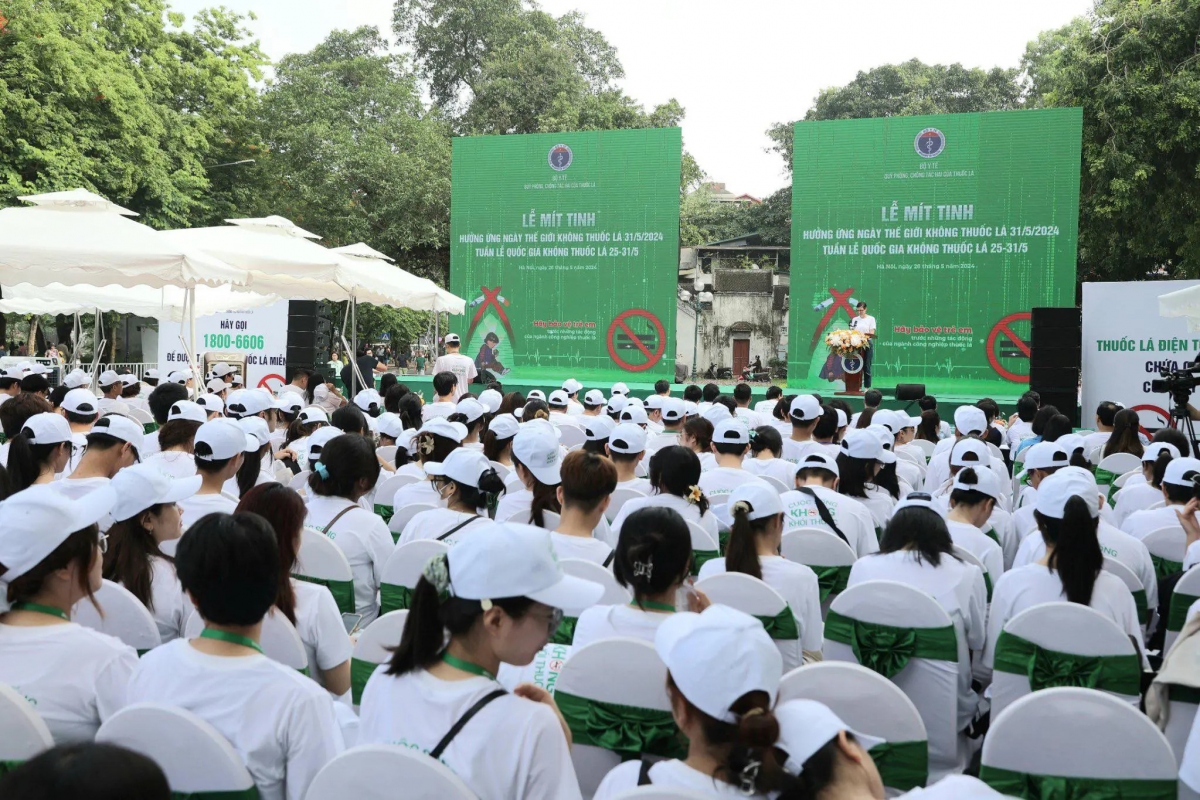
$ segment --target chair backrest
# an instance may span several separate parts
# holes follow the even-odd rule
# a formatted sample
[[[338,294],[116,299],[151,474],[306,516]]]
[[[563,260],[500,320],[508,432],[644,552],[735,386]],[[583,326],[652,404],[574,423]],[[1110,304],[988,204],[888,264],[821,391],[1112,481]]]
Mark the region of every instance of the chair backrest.
[[[362,692],[375,667],[391,660],[391,651],[399,644],[407,618],[408,610],[397,610],[382,615],[368,625],[359,635],[352,652],[351,664],[352,700],[355,706],[360,705]]]
[[[324,580],[347,581],[352,580],[353,576],[352,570],[344,553],[332,540],[315,528],[303,527],[301,534],[301,540],[297,555],[297,562],[292,571],[296,575],[300,575]]]
[[[925,454],[927,460],[932,456],[936,447],[936,443],[923,439],[914,439],[911,443],[922,450]]]
[[[48,727],[25,697],[8,685],[0,683],[0,762],[22,762],[32,758],[41,752],[54,746],[54,742]]]
[[[728,606],[757,617],[772,617],[778,614],[787,606],[787,602],[780,593],[760,579],[739,572],[725,572],[708,577],[696,583],[696,588],[706,594],[712,602]]]
[[[988,442],[986,444],[989,451],[994,458],[1002,460],[1004,459],[1004,454],[1000,447],[992,443]]]
[[[121,746],[149,757],[163,770],[173,794],[229,792],[245,792],[254,786],[252,777],[235,749],[213,726],[193,713],[180,708],[154,704],[142,703],[125,707],[102,724],[96,735],[96,741]]]
[[[282,485],[287,486],[291,484],[294,476],[290,469],[281,462],[276,462],[272,470],[275,480]]]
[[[385,479],[376,486],[376,495],[382,505],[391,505],[396,492],[401,488],[405,486],[420,482],[422,479],[417,476],[409,474],[395,474]]]
[[[289,485],[302,496],[307,496],[308,479],[311,473],[308,469],[304,469],[299,472],[294,474]]]
[[[435,556],[445,553],[450,548],[443,542],[432,539],[418,539],[395,548],[385,563],[381,573],[380,584],[381,614],[407,607],[407,596],[417,584],[427,563]],[[402,587],[404,591],[397,591],[397,587]]]
[[[394,466],[397,449],[397,445],[389,445],[376,448],[376,454],[378,456]]]
[[[130,407],[128,413],[131,418],[144,425],[154,424],[155,421],[152,415],[146,411],[142,409],[134,407]]]
[[[686,520],[691,537],[692,547],[693,551],[707,551],[709,552],[718,551],[719,544],[715,538],[702,526],[698,523],[692,520]]]
[[[628,501],[638,498],[645,498],[645,494],[635,489],[627,487],[621,487],[614,490],[610,497],[609,505],[605,512],[605,517],[611,522],[616,518],[621,509]]]
[[[573,448],[582,445],[586,440],[586,435],[582,428],[577,426],[564,424],[558,426],[561,445],[568,448]]]
[[[1142,474],[1141,468],[1129,471],[1118,476],[1114,481],[1114,485],[1119,488],[1123,488],[1132,476]]]
[[[808,526],[788,531],[783,534],[781,545],[781,554],[785,559],[813,567],[850,566],[856,561],[857,557],[853,549],[843,540],[825,526]]]
[[[495,469],[499,477],[503,480],[507,481],[512,472],[512,468],[496,461],[490,461],[492,468]]]
[[[994,587],[995,582],[999,580],[999,575],[990,575],[986,567],[979,558],[969,551],[957,545],[952,545],[953,550],[953,554],[965,563],[978,567],[988,581],[990,586]],[[989,604],[991,597],[991,591],[988,591],[988,598]]]
[[[632,599],[632,594],[617,582],[611,570],[597,563],[583,559],[567,558],[560,561],[560,566],[565,574],[591,581],[602,585],[605,591],[597,605],[623,605],[629,603]]]
[[[1149,608],[1147,597],[1142,581],[1128,566],[1121,562],[1105,557],[1103,564],[1103,570],[1121,579],[1134,597],[1138,613],[1139,622],[1144,634],[1155,611]]]
[[[903,459],[912,463],[920,468],[924,471],[927,465],[922,458],[910,450],[904,449],[898,449],[893,452],[898,459]]]
[[[105,579],[95,595],[96,602],[104,613],[103,618],[96,607],[86,598],[79,601],[72,610],[72,620],[82,625],[115,637],[136,650],[141,654],[161,644],[161,636],[153,616],[141,601],[121,585]]]
[[[1099,469],[1103,469],[1116,475],[1120,475],[1135,470],[1141,470],[1141,461],[1139,457],[1129,453],[1115,453],[1100,460],[1097,465]]]
[[[776,477],[771,475],[762,474],[758,476],[778,492],[781,494],[790,488],[782,481]]]
[[[552,531],[556,529],[560,524],[561,518],[558,513],[547,510],[543,510],[542,514],[543,518],[543,523],[541,527],[545,530]],[[531,516],[531,512],[527,510],[523,510],[509,516],[503,521],[524,524],[534,524]]]
[[[1186,622],[1188,609],[1200,593],[1200,571],[1194,568],[1187,571],[1176,583],[1172,596],[1168,618],[1166,622],[1166,630],[1163,653],[1168,653]]]
[[[308,675],[308,657],[303,642],[294,626],[283,613],[273,607],[263,620],[260,643],[264,654],[269,658]],[[204,629],[204,622],[198,612],[193,612],[185,625],[185,637],[190,638],[198,637]]]
[[[985,778],[989,767],[1026,774],[1111,779],[1175,780],[1177,773],[1175,758],[1165,737],[1149,719],[1135,707],[1103,692],[1073,687],[1060,687],[1040,691],[1017,700],[993,720],[981,752]]]
[[[1160,579],[1180,569],[1185,558],[1186,548],[1186,535],[1180,525],[1153,530],[1141,539],[1155,562],[1156,573]]]
[[[393,535],[393,540],[397,542],[408,522],[419,513],[437,508],[435,505],[423,503],[412,503],[395,510],[388,524],[389,530]]]
[[[713,795],[694,791],[675,788],[662,787],[651,785],[637,787],[613,796],[613,800],[708,800]]]
[[[425,754],[398,745],[373,744],[356,747],[339,755],[327,763],[311,781],[304,800],[343,800],[354,797],[373,798],[401,786],[403,796],[417,798],[436,798],[448,800],[473,800],[477,797],[462,780],[443,764]]]

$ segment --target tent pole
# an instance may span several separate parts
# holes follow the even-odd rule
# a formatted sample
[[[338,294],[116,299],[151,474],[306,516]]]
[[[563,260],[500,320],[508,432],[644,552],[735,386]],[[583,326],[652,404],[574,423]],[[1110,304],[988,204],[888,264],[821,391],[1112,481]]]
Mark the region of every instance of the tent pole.
[[[352,351],[349,355],[352,363],[356,365],[351,371],[351,390],[349,400],[354,397],[359,389],[358,382],[363,376],[358,375],[357,362],[358,347],[357,328],[357,305],[355,296],[351,295],[350,301],[351,327],[351,341]]]
[[[185,301],[187,305],[189,316],[189,327],[190,349],[189,369],[191,370],[193,381],[196,386],[200,386],[200,357],[196,349],[196,330],[195,287],[191,286],[186,290]],[[194,365],[191,359],[195,359]]]

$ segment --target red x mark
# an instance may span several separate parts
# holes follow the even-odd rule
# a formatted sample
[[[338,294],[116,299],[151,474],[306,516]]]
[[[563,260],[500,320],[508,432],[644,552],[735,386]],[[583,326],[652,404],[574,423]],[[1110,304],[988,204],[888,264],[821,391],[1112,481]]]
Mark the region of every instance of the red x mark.
[[[825,313],[817,325],[811,342],[810,349],[815,349],[825,327],[839,308],[845,308],[850,318],[854,317],[855,313],[848,301],[853,292],[853,288],[847,289],[843,294],[830,286],[829,291],[834,298],[834,302],[827,308]]]
[[[483,316],[487,308],[494,307],[504,327],[509,334],[510,340],[515,338],[503,305],[497,300],[502,287],[498,286],[492,289],[481,285],[480,289],[484,296],[484,301],[478,308],[472,320],[468,333],[468,340],[473,333],[476,326]]]

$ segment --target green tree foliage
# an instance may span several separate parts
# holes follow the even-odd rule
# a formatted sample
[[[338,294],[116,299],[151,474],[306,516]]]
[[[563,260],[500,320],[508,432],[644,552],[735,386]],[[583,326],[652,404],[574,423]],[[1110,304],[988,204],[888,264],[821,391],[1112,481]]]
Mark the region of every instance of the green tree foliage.
[[[118,0],[8,0],[4,6],[5,23],[0,30],[0,202],[9,203],[22,194],[85,186],[143,214],[146,222],[161,226],[189,225],[218,213],[205,167],[215,159],[242,158],[256,149],[249,134],[257,96],[251,82],[260,78],[265,58],[242,24],[242,17],[220,10],[202,12],[187,31],[181,15],[166,16],[166,4],[158,0],[129,3]]]
[[[680,208],[680,244],[685,247],[696,246],[735,237],[751,231],[745,224],[744,206],[736,204],[716,202],[707,188],[701,188],[682,197]]]
[[[1024,62],[1031,106],[1081,106],[1084,112],[1080,220],[1080,279],[1131,280],[1156,275],[1179,278],[1200,277],[1200,120],[1200,58],[1196,34],[1200,29],[1200,0],[1145,2],[1138,0],[1101,0],[1090,19],[1078,19],[1060,30],[1043,33],[1027,50]]]

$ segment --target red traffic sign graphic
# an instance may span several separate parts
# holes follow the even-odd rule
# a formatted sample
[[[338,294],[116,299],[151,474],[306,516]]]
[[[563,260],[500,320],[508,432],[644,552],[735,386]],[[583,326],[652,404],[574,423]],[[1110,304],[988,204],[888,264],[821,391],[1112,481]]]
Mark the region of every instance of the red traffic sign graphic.
[[[611,358],[623,369],[636,372],[645,371],[656,365],[662,358],[666,344],[666,332],[662,323],[653,313],[640,309],[630,309],[619,314],[612,322],[607,333],[607,347]]]
[[[992,368],[1002,377],[1010,381],[1028,384],[1030,375],[1017,373],[1008,368],[1018,366],[1010,362],[1007,366],[1001,362],[1000,358],[1013,359],[1024,359],[1026,372],[1030,353],[1029,344],[1013,329],[1017,327],[1025,328],[1032,317],[1030,312],[1017,312],[1004,317],[992,328],[986,341],[986,353]]]
[[[258,388],[263,388],[273,392],[280,386],[284,385],[286,381],[282,375],[276,374],[268,374],[261,379],[258,384]]]

